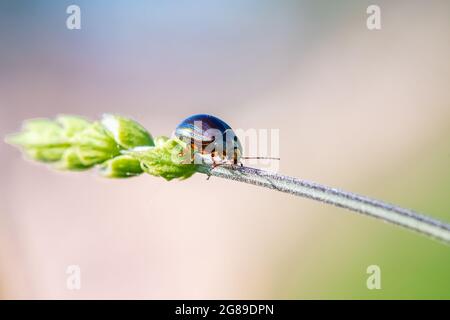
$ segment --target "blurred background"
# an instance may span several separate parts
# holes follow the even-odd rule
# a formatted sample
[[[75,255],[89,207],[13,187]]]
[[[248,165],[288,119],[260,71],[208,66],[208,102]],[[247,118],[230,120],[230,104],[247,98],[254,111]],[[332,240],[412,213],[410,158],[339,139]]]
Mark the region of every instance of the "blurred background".
[[[19,130],[23,119],[73,113],[97,120],[103,113],[119,113],[136,119],[154,135],[169,135],[181,120],[194,113],[212,113],[237,128],[280,129],[280,172],[378,198],[450,221],[450,3],[446,1],[326,1],[274,0],[160,1],[34,1],[0,0],[0,137]],[[394,226],[338,208],[247,185],[197,175],[186,181],[169,182],[146,175],[127,180],[109,180],[98,177],[93,170],[85,173],[60,173],[22,159],[19,150],[0,142],[0,299],[160,298],[209,299],[422,298],[450,299],[450,247]],[[382,30],[371,31],[366,28],[366,8],[371,4],[380,5]],[[66,29],[66,7],[74,3],[81,7],[81,30]],[[367,266],[378,265],[381,269],[381,290],[367,290]],[[67,266],[81,266],[81,290],[67,290]]]

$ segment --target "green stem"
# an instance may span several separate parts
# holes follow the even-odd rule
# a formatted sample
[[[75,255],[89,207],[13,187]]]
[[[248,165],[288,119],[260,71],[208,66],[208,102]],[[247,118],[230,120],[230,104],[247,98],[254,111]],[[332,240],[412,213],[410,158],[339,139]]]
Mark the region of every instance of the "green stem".
[[[260,186],[295,195],[312,199],[344,208],[380,219],[429,236],[450,245],[450,225],[446,223],[415,212],[410,210],[352,193],[325,186],[299,179],[248,167],[238,167],[220,166],[213,169],[206,167],[201,167],[199,171],[209,175]]]

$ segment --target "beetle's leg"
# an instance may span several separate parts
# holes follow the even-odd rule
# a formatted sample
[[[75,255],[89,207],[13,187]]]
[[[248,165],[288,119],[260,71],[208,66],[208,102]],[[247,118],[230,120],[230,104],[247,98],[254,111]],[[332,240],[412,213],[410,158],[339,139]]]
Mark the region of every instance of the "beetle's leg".
[[[220,166],[224,164],[222,163],[214,162],[212,165],[212,170],[215,169],[215,168]]]
[[[220,166],[224,164],[222,163],[220,163],[214,162],[211,167],[211,171],[215,169],[215,168]],[[206,174],[208,175],[206,180],[209,180],[211,176],[211,173]]]
[[[226,165],[225,161],[219,162],[215,162],[217,161],[213,160],[212,168],[211,170],[215,169],[217,167],[221,166]]]
[[[243,164],[242,162],[239,162],[239,151],[235,146],[233,154],[233,163],[234,165],[238,165],[239,164],[242,168]]]
[[[211,170],[214,170],[216,167],[221,165],[221,163],[219,163],[215,162],[214,158],[217,154],[217,153],[214,149],[211,153],[211,159],[213,160],[213,164],[211,166]],[[210,173],[206,174],[208,175],[206,180],[209,180],[211,176],[211,174]]]

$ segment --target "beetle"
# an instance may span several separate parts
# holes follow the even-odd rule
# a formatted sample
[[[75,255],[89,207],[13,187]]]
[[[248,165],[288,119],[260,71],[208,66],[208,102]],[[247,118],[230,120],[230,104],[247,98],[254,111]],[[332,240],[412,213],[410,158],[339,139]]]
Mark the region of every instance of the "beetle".
[[[190,160],[196,163],[204,163],[212,165],[214,167],[225,164],[234,165],[242,165],[241,159],[270,159],[279,160],[279,158],[261,157],[244,157],[242,154],[242,146],[238,138],[232,128],[222,120],[214,116],[206,114],[196,114],[184,119],[176,128],[174,134],[176,137],[186,143],[190,148],[191,152],[191,156]]]
[[[242,156],[242,146],[238,138],[230,126],[222,120],[214,116],[206,114],[196,114],[184,119],[175,129],[174,135],[188,145],[191,151],[191,160],[196,162],[200,161],[215,166],[225,164],[239,164]]]

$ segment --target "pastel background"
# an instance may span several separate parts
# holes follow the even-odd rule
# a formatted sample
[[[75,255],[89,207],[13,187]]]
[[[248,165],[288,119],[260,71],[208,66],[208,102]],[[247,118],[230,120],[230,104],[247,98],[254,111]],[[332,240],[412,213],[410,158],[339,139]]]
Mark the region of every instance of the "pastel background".
[[[280,129],[280,169],[282,173],[372,196],[450,221],[450,3],[446,1],[312,1],[263,0],[171,1],[26,1],[0,0],[0,137],[19,130],[23,119],[54,116],[61,113],[78,114],[95,120],[105,112],[125,114],[138,120],[155,135],[169,135],[180,120],[194,113],[211,113],[222,118],[235,128]],[[268,190],[199,175],[185,181],[167,182],[147,175],[127,180],[105,180],[92,173],[60,173],[22,159],[20,151],[0,142],[0,299],[182,298],[244,298],[248,299],[381,298],[450,298],[450,248],[394,226],[340,209]],[[369,31],[366,27],[366,7],[377,3],[382,9],[382,31]],[[66,7],[72,3],[81,6],[82,30],[66,29]],[[71,291],[66,288],[66,267],[73,264],[81,266],[81,290]],[[366,267],[379,264],[382,274],[382,290],[366,289]]]

